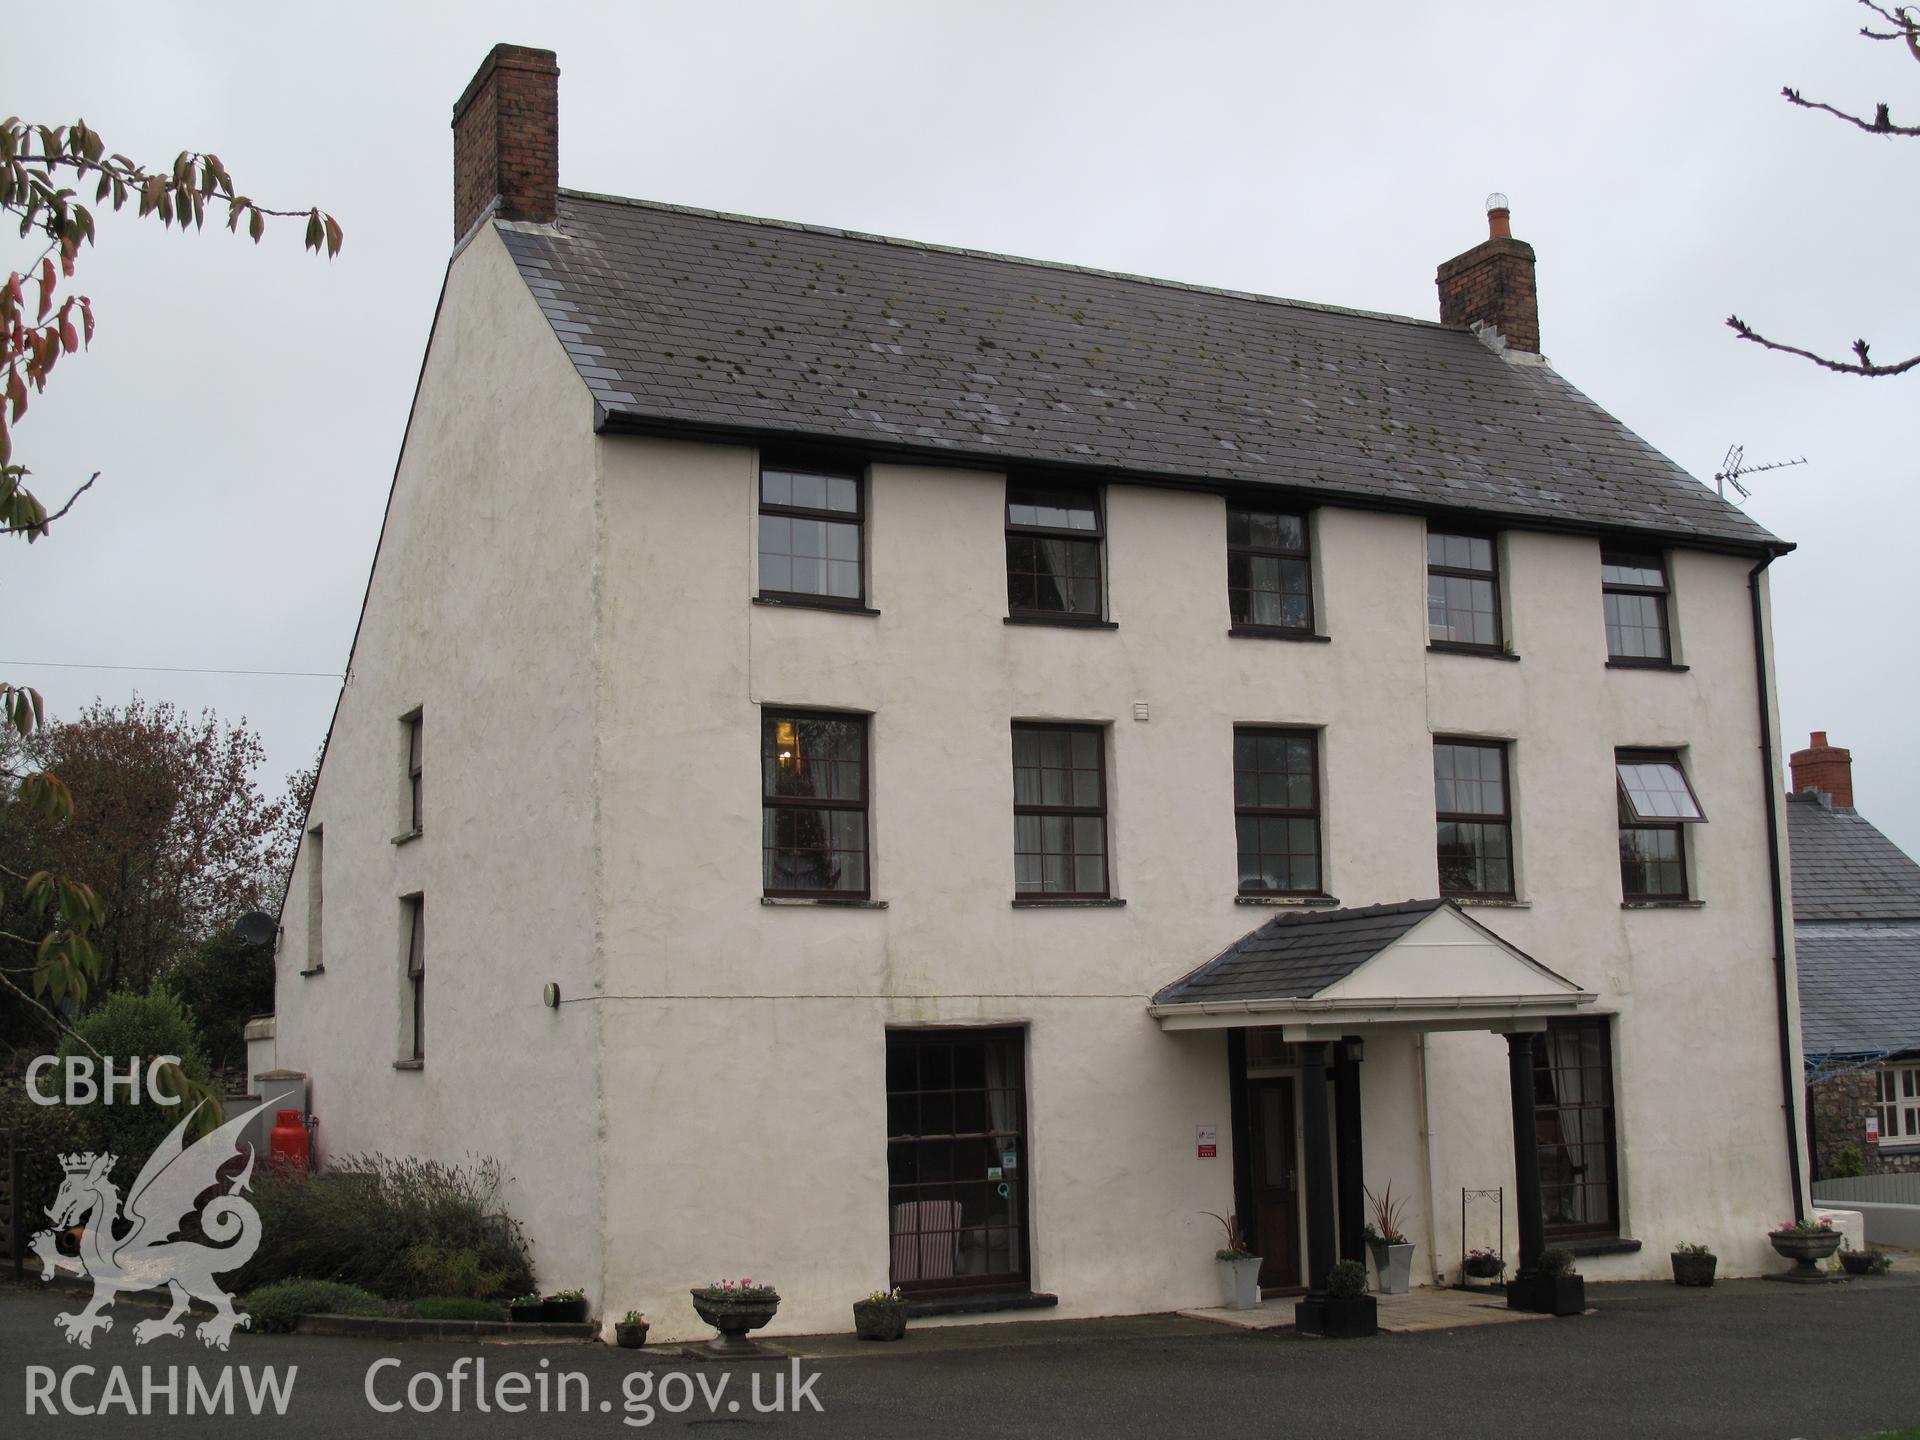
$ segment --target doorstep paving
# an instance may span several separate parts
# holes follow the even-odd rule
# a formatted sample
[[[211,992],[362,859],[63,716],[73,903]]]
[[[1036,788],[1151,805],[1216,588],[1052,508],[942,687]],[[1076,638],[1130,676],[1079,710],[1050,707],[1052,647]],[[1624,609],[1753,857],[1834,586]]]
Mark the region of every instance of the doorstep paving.
[[[1463,1290],[1422,1285],[1403,1295],[1377,1295],[1379,1330],[1388,1333],[1413,1333],[1548,1319],[1553,1317],[1506,1309],[1503,1291],[1492,1289]],[[1222,1306],[1178,1311],[1180,1317],[1254,1330],[1292,1329],[1297,1296],[1265,1298],[1254,1309],[1242,1310]]]

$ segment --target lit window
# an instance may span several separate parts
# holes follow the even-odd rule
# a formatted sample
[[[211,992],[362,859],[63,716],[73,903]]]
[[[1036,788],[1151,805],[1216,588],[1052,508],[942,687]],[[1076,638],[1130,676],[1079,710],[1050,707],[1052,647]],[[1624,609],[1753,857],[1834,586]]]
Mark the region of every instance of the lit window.
[[[867,727],[865,717],[857,715],[763,711],[763,885],[766,896],[867,898],[869,894],[867,814]]]

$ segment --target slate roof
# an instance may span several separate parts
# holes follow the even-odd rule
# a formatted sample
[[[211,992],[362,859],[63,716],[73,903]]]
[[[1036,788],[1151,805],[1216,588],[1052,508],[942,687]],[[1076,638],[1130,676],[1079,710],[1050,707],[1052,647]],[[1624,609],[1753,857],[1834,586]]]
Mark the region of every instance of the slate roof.
[[[827,229],[563,191],[555,227],[496,224],[504,242],[602,410],[605,427],[765,440],[775,436],[1004,468],[1025,464],[1206,486],[1268,486],[1372,506],[1476,513],[1549,528],[1635,532],[1743,550],[1788,549],[1542,364],[1509,364],[1463,328]]]
[[[1439,899],[1278,915],[1231,945],[1205,964],[1156,994],[1155,1005],[1224,1001],[1310,997],[1348,975],[1410,931],[1445,902]]]
[[[1869,1056],[1920,1049],[1920,922],[1884,924],[1797,924],[1796,939],[1803,1048],[1809,1062],[1830,1056]]]
[[[1853,809],[1830,807],[1809,791],[1788,796],[1787,816],[1795,922],[1903,919],[1920,919],[1920,866]]]

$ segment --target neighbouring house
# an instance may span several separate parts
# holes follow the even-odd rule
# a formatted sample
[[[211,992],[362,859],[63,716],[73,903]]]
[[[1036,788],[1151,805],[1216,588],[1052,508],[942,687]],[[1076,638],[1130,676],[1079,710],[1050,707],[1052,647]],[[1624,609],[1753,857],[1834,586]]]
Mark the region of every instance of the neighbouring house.
[[[1843,1148],[1854,1146],[1869,1173],[1920,1172],[1920,866],[1855,810],[1851,750],[1829,744],[1827,732],[1815,731],[1807,748],[1792,753],[1788,832],[1804,1058],[1807,1069],[1809,1138],[1817,1177],[1827,1176]]]
[[[1466,1247],[1499,1246],[1519,1271],[1564,1242],[1593,1278],[1659,1276],[1675,1241],[1711,1241],[1732,1274],[1773,1265],[1764,1232],[1802,1204],[1800,1086],[1767,633],[1767,564],[1789,549],[1563,380],[1540,353],[1532,254],[1495,198],[1487,238],[1440,267],[1437,323],[559,188],[554,55],[499,46],[454,108],[454,244],[279,939],[276,1019],[257,1028],[252,1065],[306,1076],[323,1150],[499,1156],[547,1286],[581,1285],[604,1316],[643,1308],[660,1336],[701,1334],[686,1289],[720,1275],[772,1280],[784,1296],[776,1331],[844,1329],[850,1300],[897,1283],[922,1311],[1146,1312],[1218,1303],[1215,1212],[1243,1218],[1273,1290],[1319,1292],[1337,1255],[1360,1255],[1367,1189],[1403,1199],[1421,1282],[1454,1279]]]

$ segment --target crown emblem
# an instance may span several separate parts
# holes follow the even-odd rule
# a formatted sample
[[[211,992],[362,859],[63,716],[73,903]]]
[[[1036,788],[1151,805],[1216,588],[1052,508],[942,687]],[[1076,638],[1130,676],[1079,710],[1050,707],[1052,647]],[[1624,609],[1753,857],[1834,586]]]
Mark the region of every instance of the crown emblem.
[[[95,1152],[74,1152],[70,1154],[63,1153],[59,1155],[59,1161],[64,1172],[69,1175],[81,1175],[89,1172],[96,1157]]]

